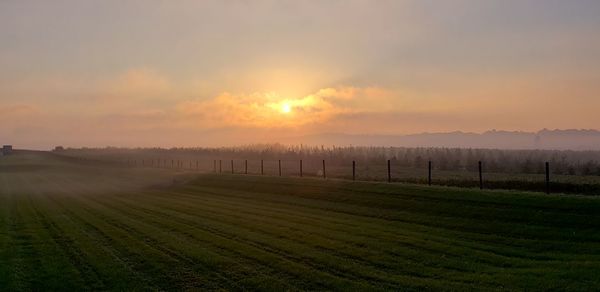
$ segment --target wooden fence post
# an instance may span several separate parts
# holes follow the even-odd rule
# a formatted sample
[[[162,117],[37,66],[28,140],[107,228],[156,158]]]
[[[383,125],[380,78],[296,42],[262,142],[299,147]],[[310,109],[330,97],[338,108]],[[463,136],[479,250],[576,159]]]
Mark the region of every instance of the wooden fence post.
[[[245,172],[243,173],[248,174],[248,160],[245,160]]]
[[[278,160],[278,171],[280,177],[282,175],[281,168],[281,160]]]
[[[300,177],[303,177],[303,163],[301,158],[300,162],[299,167],[300,165]]]
[[[261,175],[264,175],[264,160],[261,160]]]
[[[354,159],[352,162],[352,180],[354,181],[356,178],[356,164]]]
[[[432,161],[428,161],[428,185],[431,186],[432,184]]]
[[[231,160],[231,173],[234,174],[234,162],[235,161]]]
[[[323,172],[323,178],[326,178],[326,173],[325,160],[323,160],[322,162],[323,170],[322,168]]]
[[[480,188],[482,191],[483,187],[483,183],[482,166],[482,161],[479,161],[478,163],[479,175],[479,180]]]
[[[391,165],[390,160],[387,160],[387,168],[388,178],[388,182],[391,182]]]
[[[222,173],[222,160],[219,160],[219,173]]]
[[[545,162],[545,173],[546,189],[546,193],[549,194],[550,194],[550,169],[549,162]]]

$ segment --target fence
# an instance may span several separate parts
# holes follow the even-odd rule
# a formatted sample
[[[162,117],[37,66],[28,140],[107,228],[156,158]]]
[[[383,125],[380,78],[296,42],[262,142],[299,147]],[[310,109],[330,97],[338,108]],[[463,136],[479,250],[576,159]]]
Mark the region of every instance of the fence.
[[[150,167],[183,170],[192,170],[219,173],[285,176],[335,178],[354,180],[372,181],[403,182],[418,183],[430,185],[444,185],[464,187],[475,187],[493,189],[518,189],[536,191],[543,191],[549,194],[553,187],[562,192],[581,192],[580,188],[574,187],[575,191],[569,191],[575,184],[556,182],[551,182],[550,163],[545,161],[545,173],[543,179],[531,175],[525,180],[496,173],[485,173],[485,165],[483,161],[477,161],[477,174],[466,172],[461,174],[455,171],[445,172],[440,170],[436,174],[434,161],[426,161],[425,166],[427,171],[421,174],[421,169],[409,169],[393,165],[392,160],[388,160],[382,165],[365,165],[360,168],[355,159],[345,165],[338,162],[329,166],[326,160],[266,160],[214,159],[210,161],[202,160],[189,160],[158,158],[156,159],[129,159],[125,161],[126,165],[134,167]],[[486,180],[486,175],[496,176],[496,179]],[[592,188],[595,193],[596,188]]]

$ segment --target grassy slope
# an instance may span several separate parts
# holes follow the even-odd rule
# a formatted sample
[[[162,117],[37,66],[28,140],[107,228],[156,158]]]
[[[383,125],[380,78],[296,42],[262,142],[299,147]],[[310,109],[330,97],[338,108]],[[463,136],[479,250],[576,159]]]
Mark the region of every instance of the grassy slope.
[[[594,198],[558,196],[509,192],[481,192],[474,190],[346,181],[230,175],[202,175],[189,183],[170,186],[174,174],[164,170],[147,169],[97,168],[81,162],[67,161],[45,153],[29,153],[0,159],[0,286],[9,290],[50,289],[184,289],[195,288],[240,290],[244,289],[385,290],[432,288],[436,289],[507,288],[592,290],[600,288],[600,200]]]

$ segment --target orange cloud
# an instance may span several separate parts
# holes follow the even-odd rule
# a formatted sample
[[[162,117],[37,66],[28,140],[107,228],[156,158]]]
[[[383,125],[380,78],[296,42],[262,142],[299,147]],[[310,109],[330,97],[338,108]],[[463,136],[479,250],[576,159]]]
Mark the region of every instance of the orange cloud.
[[[235,126],[248,127],[267,127],[271,128],[288,127],[294,127],[325,122],[338,115],[350,113],[381,109],[380,106],[386,106],[380,103],[371,103],[369,100],[374,98],[380,100],[387,98],[390,94],[382,89],[372,88],[340,87],[338,88],[326,88],[300,98],[288,98],[272,92],[247,94],[239,94],[223,93],[212,99],[208,100],[183,102],[177,106],[177,111],[186,121],[199,126],[210,127]]]

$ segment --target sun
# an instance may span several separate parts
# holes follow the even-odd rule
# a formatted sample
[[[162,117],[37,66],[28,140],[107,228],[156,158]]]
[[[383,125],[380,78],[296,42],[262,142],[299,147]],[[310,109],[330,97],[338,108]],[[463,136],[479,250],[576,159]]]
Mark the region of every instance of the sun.
[[[283,105],[282,103],[281,109],[282,113],[286,113],[284,114],[290,113],[292,109],[290,104],[288,103],[284,103]]]

